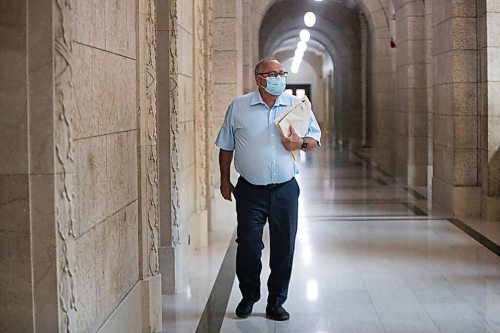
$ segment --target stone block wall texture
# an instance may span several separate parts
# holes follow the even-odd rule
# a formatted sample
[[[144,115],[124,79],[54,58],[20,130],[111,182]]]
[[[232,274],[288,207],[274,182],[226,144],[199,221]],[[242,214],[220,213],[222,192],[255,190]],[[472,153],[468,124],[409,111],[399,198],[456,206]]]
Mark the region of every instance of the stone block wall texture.
[[[0,166],[0,264],[2,268],[0,272],[0,331],[29,331],[33,329],[33,315],[32,300],[33,296],[32,281],[31,249],[30,245],[31,231],[29,212],[30,205],[29,184],[29,174],[28,97],[27,74],[28,70],[27,53],[28,36],[27,23],[27,3],[16,1],[3,1],[0,5],[0,13],[9,11],[12,15],[0,15],[0,37],[2,44],[0,51],[0,95],[2,114],[0,121],[0,155],[2,159]]]
[[[479,22],[478,28],[480,55],[480,79],[479,88],[480,98],[479,102],[480,128],[480,145],[481,205],[481,215],[489,221],[500,221],[500,130],[500,115],[499,106],[500,77],[498,69],[499,63],[498,57],[500,53],[500,41],[497,28],[500,23],[500,6],[493,1],[480,0],[477,9]]]
[[[372,112],[372,118],[370,124],[372,136],[372,144],[374,156],[374,162],[385,172],[391,174],[395,174],[395,159],[396,143],[395,134],[397,130],[396,122],[397,118],[395,114],[395,68],[393,68],[394,52],[389,46],[389,40],[390,36],[389,27],[390,20],[389,1],[383,1],[378,4],[376,2],[364,1],[363,2],[368,14],[367,18],[369,25],[370,32],[369,36],[370,50],[369,68],[368,73],[370,85],[369,98],[369,108]]]
[[[67,254],[73,257],[75,268],[72,295],[76,310],[75,323],[70,318],[70,327],[85,331],[96,331],[112,313],[139,279],[138,198],[138,155],[137,82],[136,78],[137,62],[136,24],[138,4],[136,0],[120,1],[75,1],[73,12],[66,15],[73,15],[73,53],[74,117],[69,125],[73,135],[72,151],[75,168],[74,225],[74,248]]]
[[[479,155],[478,128],[478,59],[476,21],[476,0],[457,1],[432,1],[433,37],[433,66],[434,70],[433,111],[433,150],[433,202],[454,214],[460,216],[478,215],[480,206],[479,197],[479,166],[478,159]]]
[[[218,132],[223,122],[226,111],[232,100],[243,93],[244,84],[243,77],[243,9],[244,3],[230,0],[222,0],[213,2],[213,71],[213,111],[210,124],[213,129],[207,139],[213,147]],[[213,168],[210,181],[211,187],[211,202],[210,229],[214,230],[226,223],[228,218],[234,215],[233,211],[234,207],[230,204],[221,199],[219,188],[220,184],[218,161],[219,148],[214,148],[210,153],[209,159]]]
[[[397,83],[397,109],[399,121],[397,125],[398,147],[396,151],[398,177],[412,186],[425,186],[427,182],[427,165],[428,135],[427,131],[428,115],[426,99],[427,92],[426,81],[426,68],[425,47],[426,43],[425,16],[424,2],[400,1],[395,4],[397,50],[396,51]]]
[[[138,66],[136,32],[138,13],[151,14],[142,6],[152,1],[79,1],[69,2],[46,0],[42,1],[30,0],[25,2],[5,1],[0,5],[0,33],[4,42],[0,56],[3,64],[0,92],[8,107],[0,123],[2,127],[2,156],[6,158],[0,169],[0,235],[2,248],[0,282],[0,331],[36,331],[42,332],[71,331],[97,331],[112,315],[144,274],[139,265],[139,226],[138,165],[139,128],[138,111],[140,89],[137,74],[144,71]],[[147,169],[144,176],[152,176],[151,188],[155,186],[154,171]],[[155,86],[148,81],[149,93],[155,96]],[[147,252],[145,262],[155,261]],[[154,62],[150,61],[151,73],[155,73]],[[158,274],[153,264],[153,271],[145,275]]]

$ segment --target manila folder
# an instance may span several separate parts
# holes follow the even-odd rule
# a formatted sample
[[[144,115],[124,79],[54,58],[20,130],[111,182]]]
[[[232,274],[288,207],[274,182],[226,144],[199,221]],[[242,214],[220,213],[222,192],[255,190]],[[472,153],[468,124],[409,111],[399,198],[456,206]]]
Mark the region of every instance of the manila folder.
[[[311,104],[307,96],[301,98],[299,103],[295,105],[284,111],[280,116],[275,119],[275,123],[279,131],[282,136],[288,136],[290,133],[289,129],[291,124],[295,130],[300,137],[304,137],[309,127],[310,117],[312,112],[311,108]],[[295,151],[291,152],[294,160],[297,160],[299,156],[300,150]]]

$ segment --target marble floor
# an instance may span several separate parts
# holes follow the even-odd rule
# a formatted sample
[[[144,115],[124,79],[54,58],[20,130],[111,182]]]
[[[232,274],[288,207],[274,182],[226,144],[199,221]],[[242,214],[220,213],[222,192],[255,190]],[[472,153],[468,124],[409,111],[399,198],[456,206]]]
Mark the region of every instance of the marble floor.
[[[294,265],[288,300],[284,306],[290,313],[291,319],[282,323],[265,319],[265,302],[267,291],[262,289],[262,300],[255,304],[253,313],[248,319],[238,319],[233,312],[240,299],[237,281],[234,277],[234,226],[223,232],[211,235],[210,246],[197,251],[185,268],[185,281],[176,295],[163,296],[163,330],[170,333],[207,332],[298,332],[306,333],[323,332],[392,332],[396,333],[419,332],[444,332],[457,333],[500,332],[500,223],[487,223],[478,219],[462,220],[453,219],[429,205],[425,189],[407,188],[371,166],[369,155],[329,149],[322,147],[321,151],[303,158],[301,173],[297,178],[301,187],[299,224]],[[261,277],[264,288],[268,273],[268,246],[263,253],[263,271]]]

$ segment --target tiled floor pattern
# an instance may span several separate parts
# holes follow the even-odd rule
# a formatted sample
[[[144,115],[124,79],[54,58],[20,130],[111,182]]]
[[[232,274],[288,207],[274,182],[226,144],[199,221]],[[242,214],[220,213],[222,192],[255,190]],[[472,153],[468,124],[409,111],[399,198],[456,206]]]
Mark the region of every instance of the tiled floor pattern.
[[[370,162],[348,152],[335,152],[313,154],[302,162],[302,170],[298,178],[301,188],[298,237],[289,298],[285,306],[292,316],[288,322],[275,322],[265,318],[268,247],[263,252],[262,299],[254,307],[253,316],[243,320],[236,317],[233,313],[240,298],[236,280],[227,287],[232,289],[219,332],[300,332],[304,333],[325,332],[392,332],[396,333],[419,332],[444,332],[457,333],[500,332],[500,257],[448,221],[448,216],[427,209],[425,194],[406,188],[372,168]],[[227,237],[214,247],[211,255],[201,253],[194,261],[192,283],[177,295],[164,297],[164,332],[195,332],[210,292],[210,287],[214,280],[227,248]],[[498,228],[489,225],[489,238],[497,242]],[[213,332],[206,328],[198,328],[198,332]]]

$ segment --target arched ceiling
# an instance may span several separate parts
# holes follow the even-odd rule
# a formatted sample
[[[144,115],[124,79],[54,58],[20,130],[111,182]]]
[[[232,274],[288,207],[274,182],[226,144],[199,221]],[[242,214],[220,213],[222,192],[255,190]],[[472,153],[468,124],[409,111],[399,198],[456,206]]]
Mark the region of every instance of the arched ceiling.
[[[259,48],[261,57],[272,55],[278,51],[295,50],[300,30],[307,28],[311,34],[308,51],[327,53],[333,60],[338,62],[340,57],[345,58],[360,50],[360,9],[354,0],[325,0],[321,2],[289,0],[281,0],[274,3],[268,10],[263,17],[259,35]],[[315,13],[317,18],[315,27],[310,28],[306,27],[303,20],[304,15],[308,10]]]

